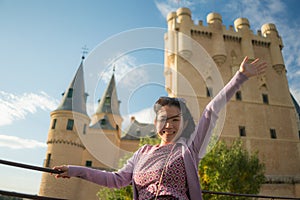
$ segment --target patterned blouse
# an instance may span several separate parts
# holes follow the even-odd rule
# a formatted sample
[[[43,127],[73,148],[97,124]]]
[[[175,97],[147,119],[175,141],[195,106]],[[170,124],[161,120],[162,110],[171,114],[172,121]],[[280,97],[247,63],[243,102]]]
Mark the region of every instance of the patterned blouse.
[[[182,155],[181,145],[168,144],[163,146],[155,145],[157,146],[147,146],[141,156],[134,170],[133,179],[136,185],[139,199],[143,200],[147,200],[154,199],[156,195],[159,186],[158,199],[180,199],[185,200],[189,199],[187,195],[187,188],[186,175],[184,163]],[[159,184],[162,173],[163,173],[162,179],[160,184]]]

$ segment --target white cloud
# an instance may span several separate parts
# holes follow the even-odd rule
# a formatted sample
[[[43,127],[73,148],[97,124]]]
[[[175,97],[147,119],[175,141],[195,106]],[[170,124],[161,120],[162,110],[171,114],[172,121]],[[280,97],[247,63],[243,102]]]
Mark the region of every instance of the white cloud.
[[[97,109],[99,103],[97,102],[87,102],[86,105],[88,115],[92,115],[95,114],[95,110]]]
[[[40,148],[44,148],[48,146],[43,142],[40,142],[35,140],[27,139],[20,138],[15,136],[1,135],[0,136],[0,147],[2,147],[14,149],[27,149]]]
[[[0,126],[11,124],[13,121],[25,118],[27,114],[32,113],[30,114],[36,113],[38,109],[47,110],[53,110],[57,107],[58,101],[48,96],[45,92],[41,92],[37,94],[31,93],[25,93],[21,95],[16,95],[11,93],[3,92],[5,91],[0,91]]]
[[[111,77],[113,69],[114,66],[115,68],[115,76],[117,84],[121,84],[123,88],[127,88],[129,89],[136,86],[138,81],[144,82],[148,80],[150,78],[147,72],[143,69],[138,66],[136,58],[132,56],[128,55],[123,55],[125,56],[121,56],[118,60],[114,62],[114,64],[109,67],[106,71],[101,74],[101,79],[106,83],[108,83]]]
[[[166,18],[167,15],[171,12],[176,11],[177,7],[176,7],[173,5],[171,5],[165,2],[159,2],[155,1],[156,6],[160,12],[163,17]]]
[[[260,29],[263,24],[268,23],[273,23],[277,22],[283,18],[278,17],[281,16],[286,12],[286,7],[284,3],[282,1],[278,0],[261,1],[253,0],[245,0],[243,1],[239,1],[238,3],[235,1],[229,1],[227,2],[222,10],[222,13],[225,13],[226,16],[228,16],[233,19],[244,17],[248,19],[250,23],[251,27],[254,32],[259,29]]]
[[[284,5],[283,1],[275,0],[269,0],[268,3],[265,3],[268,9],[266,10],[269,12],[271,11],[274,15],[276,12],[276,14],[280,13],[280,14],[287,9],[285,3]]]
[[[108,83],[110,80],[112,73],[114,67],[115,69],[115,74],[117,81],[125,74],[135,67],[136,67],[136,61],[135,57],[129,55],[126,55],[122,56],[111,65],[110,65],[106,71],[105,71],[100,75],[102,80],[106,83]],[[108,61],[108,63],[111,63],[111,61]]]
[[[200,3],[198,2],[185,0],[185,1],[178,0],[174,0],[160,1],[156,0],[155,2],[156,6],[160,12],[163,17],[166,18],[169,13],[172,12],[176,11],[178,8],[183,7],[187,7],[192,10],[193,10],[193,6],[195,6],[195,5]]]

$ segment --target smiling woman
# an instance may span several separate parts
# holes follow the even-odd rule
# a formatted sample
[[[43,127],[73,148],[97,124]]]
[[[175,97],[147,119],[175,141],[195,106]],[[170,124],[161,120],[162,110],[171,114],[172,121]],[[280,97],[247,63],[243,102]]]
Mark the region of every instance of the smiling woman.
[[[180,98],[160,97],[156,102],[154,106],[154,110],[156,114],[155,124],[158,136],[162,139],[161,145],[168,144],[177,140],[180,136],[188,138],[195,128],[195,124],[191,114],[189,110],[186,105],[185,100]]]
[[[298,57],[300,46],[298,38],[300,34],[299,25],[299,0],[280,0],[260,1],[254,0],[244,1],[240,0],[216,1],[186,1],[182,0],[172,1],[165,0],[145,1],[134,0],[135,7],[125,1],[99,1],[74,1],[70,0],[60,1],[15,1],[0,0],[0,22],[1,28],[0,47],[0,82],[1,90],[6,92],[5,96],[0,92],[1,108],[3,101],[12,94],[21,99],[25,91],[29,93],[42,90],[47,92],[50,97],[60,98],[59,94],[69,80],[69,75],[75,70],[70,66],[75,66],[80,55],[81,48],[85,43],[89,47],[93,47],[114,34],[137,27],[166,27],[166,14],[182,6],[192,8],[195,22],[204,18],[209,10],[222,14],[224,25],[229,26],[234,19],[240,16],[248,18],[254,31],[259,29],[264,22],[274,22],[281,34],[284,44],[283,53],[286,64],[287,74],[292,92],[296,100],[300,103],[300,94],[299,90],[300,74],[296,73],[300,66]],[[49,112],[58,106],[46,109],[45,114],[32,119],[26,115],[24,120],[15,116],[11,119],[8,110],[1,110],[0,118],[1,134],[26,138],[32,138],[39,141],[46,141],[49,122]],[[14,158],[17,160],[32,159],[32,156],[24,157],[24,151],[18,158],[13,154],[17,151],[1,151],[2,157]],[[9,174],[8,178],[0,176],[4,186],[8,186],[7,181],[17,173],[1,169],[2,174]],[[25,185],[32,188],[24,191],[28,192],[37,193],[38,189],[34,187],[40,183],[40,179],[35,182],[29,182]],[[17,190],[16,186],[25,182],[16,180],[7,190]],[[45,152],[40,150],[40,155],[35,157],[38,164],[44,159]],[[116,46],[119,50],[124,46],[119,42]],[[18,175],[18,178],[27,176],[28,180],[33,176]],[[98,63],[94,66],[100,67],[102,63]],[[28,152],[28,156],[37,151]],[[104,52],[99,58],[108,53]],[[35,126],[38,121],[40,127]],[[109,48],[103,48],[106,52]],[[13,104],[11,108],[17,108]],[[161,64],[164,59],[160,59]],[[153,99],[152,104],[156,99]]]
[[[190,112],[185,103],[182,99],[166,97],[159,98],[154,105],[156,131],[161,139],[161,143],[157,145],[145,145],[136,151],[132,157],[127,162],[122,169],[116,172],[109,172],[78,166],[57,166],[53,168],[63,172],[55,176],[58,178],[79,177],[106,187],[118,188],[126,186],[132,183],[134,194],[134,199],[180,199],[184,200],[193,199],[201,199],[201,192],[197,168],[200,160],[201,151],[207,145],[205,139],[211,137],[212,131],[221,109],[225,104],[248,78],[264,73],[267,65],[257,59],[250,63],[246,56],[240,66],[239,70],[229,82],[213,99],[206,107],[196,127],[192,118]]]

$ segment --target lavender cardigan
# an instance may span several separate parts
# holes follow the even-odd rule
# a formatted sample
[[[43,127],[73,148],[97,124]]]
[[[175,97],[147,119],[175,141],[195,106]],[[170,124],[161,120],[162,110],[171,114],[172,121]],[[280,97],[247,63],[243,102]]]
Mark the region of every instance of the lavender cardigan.
[[[205,150],[217,120],[219,111],[229,100],[239,88],[243,82],[247,80],[247,77],[238,71],[233,78],[228,83],[213,99],[206,107],[194,132],[189,139],[181,138],[176,142],[182,144],[182,152],[186,171],[189,196],[191,200],[202,199],[199,179],[198,174],[198,164],[200,160],[205,154]],[[139,160],[140,153],[145,149],[141,146],[127,162],[123,168],[116,172],[108,172],[85,167],[79,166],[69,166],[68,175],[71,177],[78,177],[95,183],[104,186],[112,188],[120,188],[133,183],[134,199],[138,199],[138,192],[132,179],[135,165]]]

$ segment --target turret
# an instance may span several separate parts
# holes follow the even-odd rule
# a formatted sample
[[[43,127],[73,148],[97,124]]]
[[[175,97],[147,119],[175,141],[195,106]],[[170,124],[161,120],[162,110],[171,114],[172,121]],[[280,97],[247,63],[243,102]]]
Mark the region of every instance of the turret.
[[[176,39],[175,41],[177,28],[178,26],[176,20],[176,12],[172,12],[168,14],[167,19],[168,27],[168,31],[166,35],[166,43],[165,41],[167,55],[169,56],[174,54],[176,50]]]
[[[270,50],[272,62],[272,66],[277,73],[281,75],[285,68],[285,67],[282,54],[281,51],[283,47],[283,44],[281,38],[278,33],[276,28],[275,24],[269,23],[268,24],[264,24],[261,29],[263,36],[270,39]]]
[[[75,165],[81,165],[82,158],[82,154],[85,148],[80,139],[79,134],[86,134],[90,120],[86,112],[86,98],[87,96],[84,90],[83,62],[82,61],[74,77],[66,91],[63,95],[61,102],[57,109],[50,113],[51,121],[48,134],[47,145],[48,145],[44,167],[47,167],[51,168],[58,165],[68,164]],[[64,180],[55,180],[54,177],[49,174],[44,173],[42,177],[39,194],[42,196],[56,197],[59,195],[60,198],[75,199],[76,191],[80,180],[68,180],[68,183]],[[65,184],[69,184],[68,190],[63,189]]]
[[[239,18],[234,21],[235,30],[238,32],[242,32],[241,33],[242,38],[241,43],[242,52],[243,56],[241,57],[249,56],[247,57],[251,60],[253,60],[255,59],[254,52],[252,44],[252,40],[253,34],[251,30],[250,29],[250,24],[247,18]]]
[[[113,74],[107,87],[102,97],[99,102],[96,112],[92,117],[91,128],[99,128],[107,130],[116,130],[118,133],[118,137],[119,139],[121,134],[121,130],[120,128],[123,120],[121,116],[120,115],[119,106],[120,102],[118,99],[117,95],[115,78],[114,74]]]
[[[177,20],[179,27],[178,27],[180,32],[178,32],[178,52],[182,57],[187,59],[188,58],[191,56],[192,52],[192,46],[191,31],[190,31],[193,24],[191,17],[191,11],[187,8],[180,8],[176,11],[177,19]]]
[[[220,66],[225,62],[227,55],[226,57],[225,43],[223,37],[223,29],[222,18],[220,14],[216,13],[210,13],[207,17],[207,23],[213,32],[212,35],[212,51],[211,55],[214,60],[217,64],[219,66]]]

